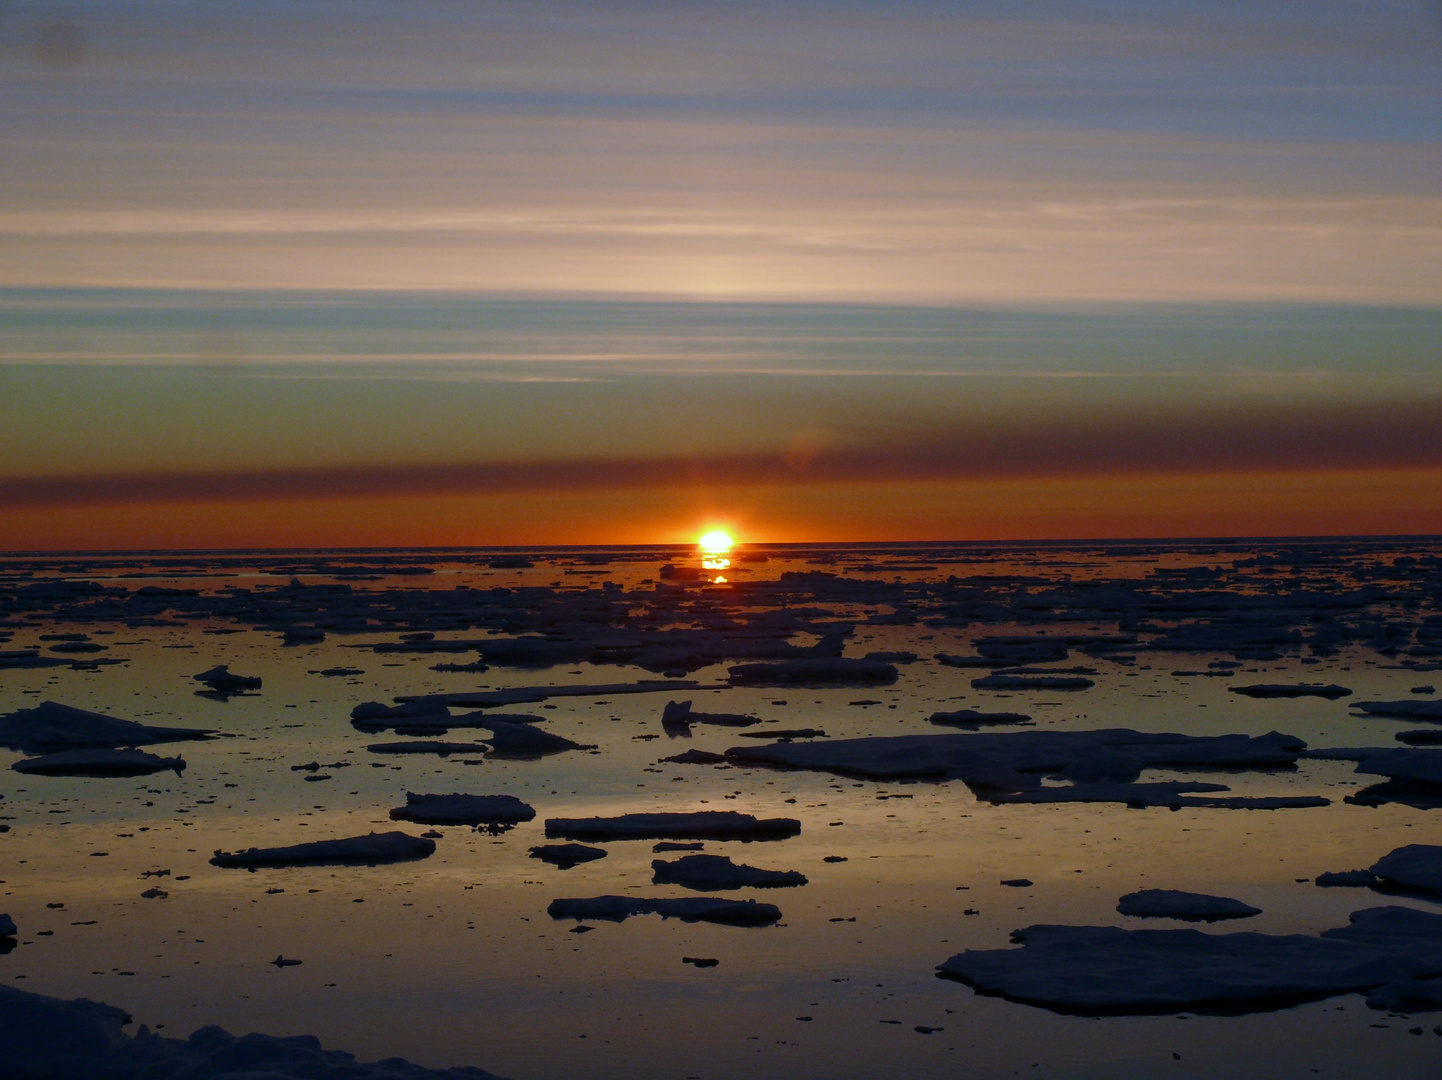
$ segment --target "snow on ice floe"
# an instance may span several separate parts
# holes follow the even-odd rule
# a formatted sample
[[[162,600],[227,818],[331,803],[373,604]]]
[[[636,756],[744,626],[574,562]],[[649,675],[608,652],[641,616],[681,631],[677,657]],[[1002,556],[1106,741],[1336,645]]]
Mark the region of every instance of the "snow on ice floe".
[[[1021,948],[963,951],[938,966],[939,975],[963,981],[978,991],[1062,1012],[1090,1014],[1159,1013],[1181,1010],[1247,1012],[1375,988],[1398,980],[1442,976],[1442,915],[1394,905],[1353,912],[1349,926],[1325,931],[1320,935],[1274,935],[1252,932],[1213,934],[1191,929],[1147,929],[1038,925],[1015,931],[1012,938]]]
[[[773,905],[752,900],[734,900],[710,897],[695,897],[660,899],[607,895],[589,898],[557,899],[548,906],[547,913],[554,919],[600,920],[620,922],[634,915],[655,914],[688,922],[699,921],[740,926],[769,926],[779,921],[782,912]]]
[[[1380,1011],[1408,1014],[1420,1012],[1433,1012],[1442,1010],[1442,979],[1419,980],[1410,978],[1394,981],[1378,988],[1365,998],[1368,1007]]]
[[[211,730],[146,725],[50,701],[45,701],[31,708],[16,710],[0,718],[0,746],[27,753],[72,749],[132,747],[177,741],[207,739],[215,733]]]
[[[535,809],[520,799],[508,795],[430,794],[407,793],[405,806],[392,809],[388,815],[393,819],[433,825],[471,825],[510,826],[535,819]]]
[[[0,986],[0,1074],[10,1080],[183,1080],[420,1080],[498,1080],[492,1074],[475,1067],[428,1069],[396,1057],[373,1063],[358,1063],[352,1054],[327,1049],[313,1036],[278,1037],[256,1034],[235,1037],[217,1026],[202,1027],[185,1039],[162,1037],[143,1026],[131,1037],[123,1031],[132,1018],[122,1009],[81,998],[69,1001]]]
[[[1254,684],[1227,687],[1230,692],[1254,698],[1279,698],[1283,699],[1313,696],[1328,699],[1338,699],[1352,694],[1351,689],[1335,684],[1298,683],[1300,684]]]
[[[173,770],[179,776],[187,765],[181,757],[166,758],[135,749],[109,749],[99,748],[66,750],[22,759],[11,764],[12,770],[27,774],[63,777],[133,777]]]
[[[807,884],[807,878],[799,872],[770,870],[734,863],[727,857],[714,855],[697,854],[682,857],[673,861],[652,860],[653,884],[676,884],[695,891],[730,890],[750,887],[761,888],[795,887]]]
[[[607,857],[608,853],[603,849],[575,843],[559,844],[533,846],[530,850],[530,857],[546,862],[564,871],[582,863],[594,861]]]
[[[251,848],[234,852],[216,851],[210,862],[219,867],[248,869],[316,865],[370,865],[423,859],[434,853],[436,845],[433,840],[396,831],[384,833],[268,848]]]
[[[1119,899],[1116,909],[1122,915],[1145,918],[1167,918],[1191,921],[1211,921],[1251,917],[1262,913],[1260,909],[1231,898],[1166,889],[1146,889],[1127,894]]]
[[[1369,868],[1384,884],[1433,893],[1442,893],[1442,846],[1414,844],[1396,848]]]
[[[610,817],[574,818],[554,818],[545,820],[546,836],[582,840],[677,839],[728,840],[774,840],[800,834],[801,822],[788,818],[759,819],[752,815],[733,811],[631,813]]]
[[[1376,874],[1369,870],[1358,869],[1349,871],[1325,872],[1317,875],[1314,880],[1314,884],[1320,887],[1366,887],[1376,884],[1378,880]]]

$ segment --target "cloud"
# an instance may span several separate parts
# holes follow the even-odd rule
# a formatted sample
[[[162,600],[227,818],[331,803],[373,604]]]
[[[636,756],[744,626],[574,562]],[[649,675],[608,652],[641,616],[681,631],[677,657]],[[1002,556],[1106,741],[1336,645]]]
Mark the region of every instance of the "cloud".
[[[1442,469],[1442,444],[1434,436],[1442,398],[1397,404],[1280,406],[1113,416],[988,427],[984,423],[917,430],[905,436],[865,444],[817,441],[800,454],[791,449],[729,455],[345,465],[176,472],[100,473],[0,478],[0,507],[12,509],[111,505],[618,491],[818,483],[992,480],[1141,475]]]

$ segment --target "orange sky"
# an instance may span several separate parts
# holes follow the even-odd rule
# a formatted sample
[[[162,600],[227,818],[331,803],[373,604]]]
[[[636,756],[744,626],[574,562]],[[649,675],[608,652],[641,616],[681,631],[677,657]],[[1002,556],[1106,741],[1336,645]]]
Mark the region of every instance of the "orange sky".
[[[179,502],[9,510],[0,519],[0,548],[14,550],[254,547],[447,546],[691,543],[707,528],[723,527],[740,542],[1204,536],[1442,534],[1442,469],[1382,471],[1123,476],[938,483],[838,483],[557,493],[216,502]]]

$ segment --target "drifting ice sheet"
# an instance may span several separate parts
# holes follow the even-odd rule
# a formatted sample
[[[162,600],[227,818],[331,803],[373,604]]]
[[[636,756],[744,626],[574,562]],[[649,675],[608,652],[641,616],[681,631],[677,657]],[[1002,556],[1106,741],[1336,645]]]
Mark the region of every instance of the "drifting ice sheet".
[[[309,865],[373,865],[426,858],[436,850],[434,840],[394,831],[384,833],[270,848],[252,848],[231,853],[216,851],[210,862],[214,865],[229,868],[283,867]]]

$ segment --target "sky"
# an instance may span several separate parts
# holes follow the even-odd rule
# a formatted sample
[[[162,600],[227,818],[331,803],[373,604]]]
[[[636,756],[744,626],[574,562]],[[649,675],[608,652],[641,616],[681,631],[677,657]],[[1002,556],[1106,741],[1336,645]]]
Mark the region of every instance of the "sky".
[[[1116,2],[417,3],[9,3],[0,20],[0,549],[556,544],[681,542],[716,524],[752,541],[1442,533],[1442,152],[1442,5],[1434,2]]]

